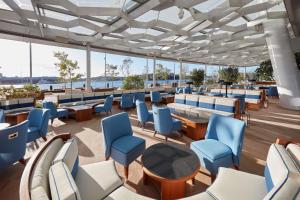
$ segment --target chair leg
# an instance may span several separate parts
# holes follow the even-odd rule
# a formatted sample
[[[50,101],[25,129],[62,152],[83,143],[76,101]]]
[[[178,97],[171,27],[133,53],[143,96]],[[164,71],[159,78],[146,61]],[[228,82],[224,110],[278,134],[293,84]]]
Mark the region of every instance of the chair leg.
[[[42,136],[43,140],[46,141],[47,141],[47,138],[44,136]]]
[[[168,140],[168,137],[166,135],[165,137],[165,142],[169,141]]]
[[[19,160],[19,164],[20,163],[24,165],[26,165],[26,162],[24,158],[22,158]]]
[[[106,161],[110,160],[109,159],[109,157],[105,158]]]
[[[51,126],[53,123],[54,119],[51,119]]]
[[[124,170],[125,178],[128,179],[129,170],[129,166],[124,166]]]
[[[239,166],[235,165],[234,164],[234,169],[239,170]]]
[[[157,133],[157,131],[155,131],[153,136],[154,138]]]

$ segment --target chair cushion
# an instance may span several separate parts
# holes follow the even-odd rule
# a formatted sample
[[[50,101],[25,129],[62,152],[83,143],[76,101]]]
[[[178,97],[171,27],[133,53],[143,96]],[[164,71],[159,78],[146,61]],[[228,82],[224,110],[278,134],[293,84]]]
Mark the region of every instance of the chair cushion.
[[[99,162],[81,166],[79,168],[75,180],[80,193],[82,199],[95,200],[102,199],[108,195],[117,188],[123,184],[115,168],[114,162],[111,160],[107,161]]]
[[[73,177],[75,177],[78,169],[78,150],[76,138],[75,140],[74,138],[67,141],[60,150],[53,161],[53,165],[54,164],[61,161],[65,163],[70,171],[71,171]]]
[[[54,158],[59,150],[63,145],[63,143],[62,139],[57,139],[54,141],[47,147],[38,160],[32,172],[31,182],[30,185],[31,199],[33,200],[46,199],[45,195],[49,197],[50,197],[49,183],[48,178],[48,174],[50,166]]]
[[[125,187],[123,186],[121,187],[120,187],[109,195],[109,196],[104,199],[105,200],[152,200],[152,198],[151,198],[137,194],[138,193],[133,192]]]
[[[205,139],[207,140],[203,140],[192,142],[191,145],[203,154],[209,159],[212,161],[225,157],[229,155],[232,155],[232,151],[231,151],[230,147],[216,140],[210,139]]]
[[[220,167],[217,178],[211,186],[207,190],[208,193],[215,197],[215,199],[230,200],[241,200],[239,199],[246,200],[263,199],[267,193],[267,189],[265,185],[265,181],[264,177],[239,171],[232,169]]]
[[[300,181],[300,175],[299,168],[296,163],[291,157],[287,150],[282,146],[277,144],[272,144],[269,150],[267,158],[267,163],[265,169],[265,174],[266,186],[269,192],[265,198],[266,199],[288,199],[291,197],[295,197],[300,195],[299,191]]]
[[[51,166],[49,172],[49,181],[51,193],[52,200],[80,200],[81,198],[79,191],[75,182],[67,166],[62,162],[57,162],[57,163]]]
[[[137,146],[145,142],[144,140],[138,137],[132,136],[124,136],[119,138],[112,143],[112,148],[116,149],[121,152],[125,154],[129,153],[131,151]]]
[[[111,153],[111,157],[116,161],[121,164],[125,166],[127,166],[143,153],[145,149],[145,140],[142,139],[134,136],[124,136],[119,138],[112,143]]]

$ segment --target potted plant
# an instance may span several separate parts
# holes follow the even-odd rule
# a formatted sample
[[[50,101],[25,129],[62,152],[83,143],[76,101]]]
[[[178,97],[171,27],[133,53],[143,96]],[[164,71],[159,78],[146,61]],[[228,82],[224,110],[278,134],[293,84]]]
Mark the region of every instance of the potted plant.
[[[194,87],[196,87],[197,91],[198,92],[199,92],[201,84],[202,84],[204,80],[205,74],[204,70],[200,69],[193,69],[191,73],[190,74],[190,79],[193,83]]]

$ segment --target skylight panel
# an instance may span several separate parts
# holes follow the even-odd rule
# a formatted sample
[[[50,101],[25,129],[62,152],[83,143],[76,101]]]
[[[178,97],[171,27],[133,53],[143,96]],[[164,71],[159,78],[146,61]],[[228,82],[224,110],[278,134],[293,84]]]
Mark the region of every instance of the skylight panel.
[[[0,0],[0,9],[8,10],[12,11],[12,10],[7,4],[2,1],[4,0]]]
[[[189,17],[191,16],[189,12],[187,10],[183,9],[184,13],[183,17],[181,20],[178,15],[179,11],[180,11],[178,7],[174,6],[173,6],[171,7],[170,7],[161,11],[160,11],[159,15],[159,19],[173,24],[179,24],[185,20]]]
[[[193,7],[203,13],[206,13],[211,11],[219,6],[226,1],[224,0],[208,0],[195,6]]]
[[[75,19],[76,19],[78,18],[70,15],[64,14],[61,13],[48,10],[45,9],[44,11],[46,16],[52,18],[54,18],[60,20],[69,21]]]
[[[146,29],[138,28],[130,28],[126,29],[126,32],[130,34],[141,34],[146,32]]]
[[[158,16],[158,11],[151,10],[147,12],[135,19],[138,21],[143,22],[148,22],[154,20],[156,20]]]
[[[31,0],[16,0],[15,2],[17,3],[20,8],[27,10],[33,10],[33,6],[32,5]]]
[[[163,32],[152,29],[148,29],[147,28],[146,33],[151,35],[156,36],[163,34]]]
[[[83,35],[91,35],[95,33],[95,31],[93,31],[84,27],[80,26],[78,26],[76,27],[70,28],[69,31],[72,32]]]
[[[247,22],[244,18],[240,17],[238,18],[227,24],[227,25],[232,26],[238,26],[244,24],[248,23]]]

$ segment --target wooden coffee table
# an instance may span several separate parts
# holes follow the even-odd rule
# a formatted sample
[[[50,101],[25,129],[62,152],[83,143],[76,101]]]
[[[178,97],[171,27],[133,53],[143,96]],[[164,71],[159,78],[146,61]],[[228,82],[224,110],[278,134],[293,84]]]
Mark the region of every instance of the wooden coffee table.
[[[186,192],[186,181],[193,179],[196,175],[200,167],[200,162],[196,154],[191,150],[187,146],[173,143],[159,143],[149,147],[144,153],[141,158],[143,166],[143,180],[144,184],[147,184],[149,178],[160,182],[161,186],[161,200],[169,200],[183,198]]]
[[[62,108],[68,109],[70,112],[72,117],[72,113],[74,113],[76,121],[79,122],[88,120],[92,119],[93,108],[91,106],[83,105],[75,105],[77,106],[72,106],[64,107]]]
[[[162,99],[162,103],[164,104],[173,103],[174,101],[174,95],[166,95],[161,97]]]
[[[11,125],[15,125],[20,123],[26,120],[27,120],[28,115],[31,110],[32,109],[23,109],[25,110],[21,110],[9,112],[5,114],[5,121],[11,124]]]
[[[183,110],[171,109],[172,116],[177,119],[179,119],[182,123],[182,129],[186,136],[194,140],[199,140],[204,139],[209,120],[211,113],[209,112],[204,111],[194,112],[187,110]]]

